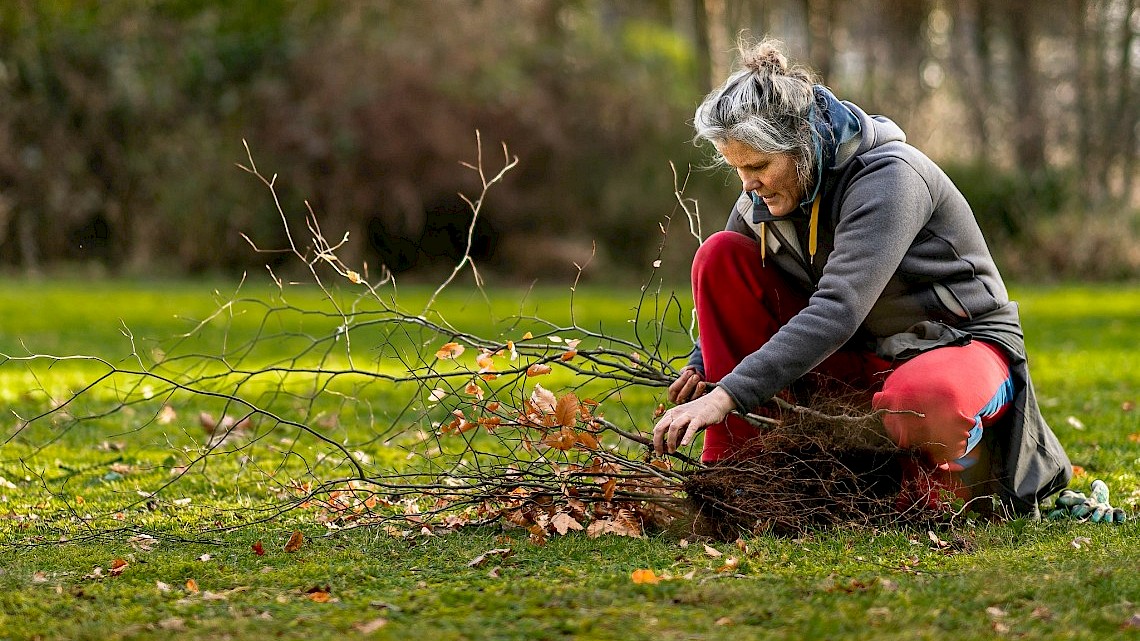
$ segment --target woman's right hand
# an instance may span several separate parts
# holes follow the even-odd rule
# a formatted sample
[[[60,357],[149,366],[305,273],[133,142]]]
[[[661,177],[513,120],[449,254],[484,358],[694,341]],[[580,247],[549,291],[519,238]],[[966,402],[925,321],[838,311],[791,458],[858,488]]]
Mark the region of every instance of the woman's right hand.
[[[696,399],[704,395],[708,389],[708,384],[704,381],[703,377],[694,367],[688,366],[683,369],[675,382],[669,386],[668,398],[671,403],[679,405]]]

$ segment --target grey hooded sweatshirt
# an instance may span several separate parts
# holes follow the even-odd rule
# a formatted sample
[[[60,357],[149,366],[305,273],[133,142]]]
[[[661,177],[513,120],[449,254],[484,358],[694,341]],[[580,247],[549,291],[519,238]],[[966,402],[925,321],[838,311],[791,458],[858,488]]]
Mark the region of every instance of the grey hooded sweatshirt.
[[[832,146],[822,154],[825,164],[817,180],[820,198],[817,252],[808,257],[808,202],[786,217],[772,217],[763,203],[743,193],[730,213],[727,229],[756,239],[761,228],[767,230],[768,260],[811,297],[806,307],[718,383],[742,409],[755,409],[842,347],[873,351],[890,360],[901,361],[936,347],[965,344],[976,338],[1001,346],[1010,358],[1015,390],[1014,403],[1000,423],[983,432],[991,454],[993,487],[987,488],[1018,514],[1036,514],[1038,501],[1066,486],[1072,475],[1071,463],[1040,412],[1029,376],[1018,308],[1009,296],[968,203],[946,174],[921,152],[906,143],[902,129],[882,116],[870,116],[851,103],[837,101],[826,88],[817,86],[814,120]],[[698,341],[688,364],[704,371]]]

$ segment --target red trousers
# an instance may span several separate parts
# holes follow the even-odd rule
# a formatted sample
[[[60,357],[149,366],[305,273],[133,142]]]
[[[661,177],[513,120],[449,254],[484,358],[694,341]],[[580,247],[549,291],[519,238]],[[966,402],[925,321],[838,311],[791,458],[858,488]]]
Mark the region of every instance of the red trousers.
[[[1008,359],[1000,349],[980,340],[965,345],[936,348],[904,362],[891,363],[871,352],[839,350],[814,369],[812,380],[839,380],[847,387],[864,392],[872,408],[919,413],[888,413],[882,418],[887,432],[901,447],[918,449],[933,467],[956,472],[972,464],[968,455],[979,442],[983,428],[993,425],[1006,410],[1013,395]],[[726,231],[714,234],[699,248],[693,263],[692,280],[706,380],[715,383],[770,339],[784,324],[808,304],[805,296],[790,286],[778,269],[762,265],[758,243],[740,234]],[[729,416],[724,423],[707,427],[702,460],[713,461],[729,456],[756,435],[755,428],[739,417]]]

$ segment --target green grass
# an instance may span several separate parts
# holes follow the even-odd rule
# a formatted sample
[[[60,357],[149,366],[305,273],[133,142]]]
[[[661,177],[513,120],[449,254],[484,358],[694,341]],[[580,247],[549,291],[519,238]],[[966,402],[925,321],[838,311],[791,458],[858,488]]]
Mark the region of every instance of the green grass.
[[[699,543],[664,534],[641,539],[568,535],[535,547],[521,530],[490,527],[431,537],[393,538],[376,528],[329,531],[304,510],[230,531],[214,527],[255,521],[253,510],[270,492],[270,458],[226,456],[164,490],[150,506],[136,491],[161,483],[203,437],[191,418],[202,408],[220,414],[220,404],[188,395],[173,396],[180,419],[162,427],[153,421],[163,398],[140,402],[124,412],[70,426],[67,420],[38,422],[0,448],[0,474],[16,487],[0,488],[0,639],[241,638],[639,639],[790,638],[991,638],[1080,639],[1136,638],[1140,631],[1123,627],[1140,609],[1140,527],[1135,519],[1120,527],[1063,522],[967,524],[939,534],[953,545],[944,549],[932,544],[925,530],[824,531],[796,540],[754,537],[745,548],[716,544],[723,557],[713,558]],[[1115,500],[1136,515],[1140,483],[1140,410],[1124,410],[1140,400],[1139,287],[1018,288],[1034,379],[1047,416],[1075,462],[1088,472],[1073,483],[1082,490],[1097,476],[1111,485]],[[215,351],[263,335],[285,332],[324,336],[335,319],[276,315],[268,328],[257,305],[238,305],[178,347],[163,338],[189,331],[232,295],[228,285],[216,300],[207,284],[16,282],[0,285],[0,353],[95,354],[124,367],[134,351],[142,361]],[[541,325],[495,321],[518,313],[569,322],[566,290],[491,291],[492,303],[457,289],[440,302],[445,316],[460,329],[484,336],[514,338]],[[8,408],[26,415],[80,387],[102,371],[98,364],[69,362],[31,367],[10,361],[0,366],[0,397]],[[350,379],[342,390],[368,395],[368,409],[328,393],[289,411],[338,416],[326,435],[365,447],[380,465],[395,465],[382,442],[366,443],[359,428],[399,404],[398,392]],[[184,538],[163,538],[150,550],[129,532],[59,544],[58,529],[30,519],[29,515],[93,514],[130,503],[120,523]],[[578,325],[630,337],[637,291],[580,291],[575,305]],[[404,353],[436,347],[430,334],[383,334],[354,336],[362,365],[393,369],[388,352],[362,346],[386,337]],[[662,394],[653,390],[627,390],[619,400],[632,416],[647,417]],[[127,382],[100,390],[72,416],[95,411],[132,391]],[[309,339],[282,336],[249,357],[272,362]],[[262,442],[267,448],[295,435],[287,426],[267,427]],[[671,577],[656,584],[634,584],[630,574],[640,568]],[[414,310],[431,292],[408,287],[399,300]],[[508,547],[512,554],[470,568],[477,554]],[[282,549],[294,528],[307,535],[299,552]],[[320,306],[315,292],[289,294],[298,307]],[[308,439],[294,449],[312,462],[321,446]],[[669,335],[667,351],[683,352],[684,335]],[[248,286],[242,295],[263,300],[272,292]],[[327,588],[329,602],[314,602],[307,591]],[[130,563],[119,576],[108,576],[116,558]],[[17,429],[14,417],[0,422],[6,438]],[[316,474],[334,473],[343,462],[329,461]],[[71,524],[70,537],[81,540],[80,518]],[[729,556],[740,561],[736,569],[720,572]],[[129,466],[125,475],[109,474],[115,463]],[[670,315],[685,320],[688,311],[670,307]],[[266,553],[259,557],[250,547],[259,540]]]

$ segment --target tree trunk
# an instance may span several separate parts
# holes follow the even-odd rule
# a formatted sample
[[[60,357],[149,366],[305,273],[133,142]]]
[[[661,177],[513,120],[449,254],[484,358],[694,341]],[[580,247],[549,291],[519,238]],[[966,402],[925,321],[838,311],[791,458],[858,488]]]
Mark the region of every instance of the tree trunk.
[[[1013,126],[1014,154],[1019,170],[1031,174],[1043,170],[1046,166],[1044,149],[1045,119],[1039,93],[1039,78],[1034,48],[1036,32],[1035,4],[1029,0],[1017,0],[1006,5],[1008,25],[1010,37],[1011,71],[1013,79],[1014,99],[1017,106]]]
[[[812,66],[818,73],[825,83],[829,81],[833,72],[834,48],[834,31],[833,26],[838,22],[836,14],[839,8],[834,0],[803,0],[803,9],[806,17],[808,36],[808,56]]]
[[[1136,130],[1140,123],[1140,118],[1136,113],[1132,49],[1135,39],[1135,33],[1131,26],[1133,14],[1135,10],[1135,0],[1125,0],[1124,9],[1119,28],[1118,50],[1119,64],[1117,82],[1117,95],[1115,124],[1117,147],[1115,151],[1116,161],[1122,172],[1118,199],[1120,203],[1128,203],[1132,195],[1134,184],[1136,145]]]
[[[988,33],[989,12],[985,0],[959,0],[953,30],[954,54],[950,55],[952,68],[960,84],[974,139],[973,150],[973,161],[987,166],[991,161],[990,154],[988,118],[991,107],[990,60]]]

